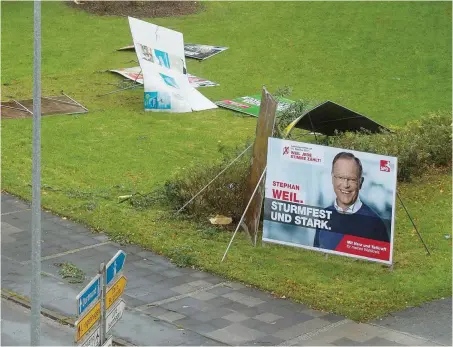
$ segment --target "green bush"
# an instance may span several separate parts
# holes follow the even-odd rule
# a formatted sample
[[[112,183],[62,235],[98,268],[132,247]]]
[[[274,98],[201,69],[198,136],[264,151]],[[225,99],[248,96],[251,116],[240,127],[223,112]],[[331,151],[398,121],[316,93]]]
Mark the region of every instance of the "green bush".
[[[391,132],[372,134],[364,132],[336,134],[336,136],[317,138],[318,143],[329,146],[380,154],[398,157],[398,180],[407,181],[435,167],[451,167],[452,148],[451,117],[443,113],[443,115],[430,115],[420,120],[409,122],[405,127],[393,128]],[[237,224],[247,203],[245,195],[252,154],[251,147],[244,155],[221,175],[190,203],[182,212],[186,216],[196,220],[206,221],[210,217],[220,214],[233,218],[233,225]],[[160,188],[146,195],[136,194],[130,199],[130,203],[136,208],[145,208],[157,202],[164,202],[175,212],[199,192],[246,148],[251,145],[248,141],[243,147],[231,149],[220,147],[219,151],[222,158],[220,162],[210,165],[193,167],[182,176],[169,180]],[[283,129],[290,121],[292,117],[283,117],[279,129]],[[290,111],[294,120],[299,115],[293,111],[298,108],[302,109],[302,102]],[[314,138],[304,137],[305,142],[317,142]],[[295,135],[288,138],[295,139]]]
[[[393,128],[391,133],[369,134],[365,132],[359,133],[345,133],[330,137],[325,140],[325,144],[330,146],[386,155],[398,157],[398,181],[410,181],[412,178],[420,175],[434,167],[450,167],[452,156],[452,140],[451,115],[443,114],[439,115],[433,114],[418,120],[409,122],[406,126],[398,128]]]

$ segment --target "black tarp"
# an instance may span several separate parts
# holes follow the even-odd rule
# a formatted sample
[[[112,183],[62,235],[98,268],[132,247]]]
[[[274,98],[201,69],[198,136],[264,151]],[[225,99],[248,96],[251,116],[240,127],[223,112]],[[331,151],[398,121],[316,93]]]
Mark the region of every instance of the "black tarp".
[[[335,134],[335,132],[344,132],[348,131],[352,132],[366,130],[372,133],[377,133],[383,131],[381,130],[388,131],[390,130],[363,115],[362,115],[345,107],[331,101],[327,101],[310,110],[293,122],[293,127],[310,131],[311,132],[322,134],[330,136]]]

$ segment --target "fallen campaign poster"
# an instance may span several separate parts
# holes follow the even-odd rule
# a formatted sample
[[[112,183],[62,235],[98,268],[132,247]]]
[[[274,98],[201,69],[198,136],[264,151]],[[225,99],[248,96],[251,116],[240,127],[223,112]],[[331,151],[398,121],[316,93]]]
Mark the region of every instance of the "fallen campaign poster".
[[[144,89],[144,107],[145,111],[187,112],[198,111],[217,108],[215,104],[205,97],[192,86],[189,82],[184,54],[184,43],[182,33],[139,20],[128,16],[132,36],[143,77]]]
[[[144,84],[144,82],[141,68],[139,66],[135,67],[125,68],[114,69],[109,71],[119,74],[127,78],[140,84]],[[209,80],[192,75],[188,73],[187,75],[190,85],[195,88],[205,87],[209,87],[218,86],[219,84]]]
[[[265,192],[263,235],[263,241],[298,247],[389,264],[392,264],[397,168],[397,158],[381,155],[323,146],[273,138],[269,138]]]
[[[261,100],[261,95],[253,95],[251,96],[246,96],[233,99],[227,99],[219,101],[215,103],[218,106],[229,109],[256,117],[260,116],[259,115]],[[283,111],[291,105],[294,101],[281,97],[277,97],[278,102],[277,109],[277,114]]]
[[[216,46],[205,45],[188,43],[184,45],[184,52],[185,56],[191,58],[200,60],[204,60],[224,51],[228,49],[228,47]]]

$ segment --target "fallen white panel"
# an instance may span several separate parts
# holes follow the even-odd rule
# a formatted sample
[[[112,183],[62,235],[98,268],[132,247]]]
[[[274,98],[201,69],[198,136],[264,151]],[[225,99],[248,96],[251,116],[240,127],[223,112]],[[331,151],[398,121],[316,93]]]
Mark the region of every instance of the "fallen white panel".
[[[144,84],[141,67],[137,66],[138,67],[122,68],[110,70],[108,71],[112,72],[117,73],[127,78],[140,84]],[[218,86],[219,84],[215,82],[199,77],[189,74],[187,74],[190,85],[195,88],[206,87]]]
[[[182,33],[165,28],[130,17],[129,21],[132,35],[138,59],[142,70],[145,93],[144,94],[144,105],[145,111],[187,112],[217,108],[215,104],[201,94],[191,86],[188,79],[184,53],[184,45]]]

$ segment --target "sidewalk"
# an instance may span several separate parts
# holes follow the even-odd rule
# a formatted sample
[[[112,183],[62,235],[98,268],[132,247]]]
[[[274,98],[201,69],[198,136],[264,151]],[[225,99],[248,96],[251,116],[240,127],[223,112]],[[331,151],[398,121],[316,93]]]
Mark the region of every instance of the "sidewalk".
[[[75,317],[76,307],[76,295],[97,272],[100,263],[108,261],[120,248],[127,253],[125,272],[128,282],[124,296],[127,306],[126,312],[113,330],[113,335],[136,345],[374,345],[451,345],[451,299],[435,303],[436,311],[442,313],[435,316],[430,313],[425,321],[417,313],[403,314],[396,321],[391,318],[367,324],[360,324],[330,313],[315,311],[301,304],[297,304],[219,277],[196,270],[176,267],[165,258],[135,246],[122,246],[110,241],[104,234],[94,234],[82,226],[48,213],[42,212],[42,306],[48,309],[70,317]],[[30,298],[31,259],[31,212],[29,206],[10,195],[2,193],[1,259],[2,288]],[[58,275],[59,267],[54,264],[69,261],[85,272],[86,278],[84,284],[69,284]],[[413,324],[422,324],[426,329],[415,329]],[[425,308],[421,312],[430,311]]]
[[[1,303],[1,314],[2,318],[1,323],[1,346],[25,346],[30,345],[30,311],[22,306],[11,302],[2,298]],[[74,333],[72,328],[58,323],[46,317],[41,317],[41,345],[46,346],[61,346],[66,344],[73,339]]]

